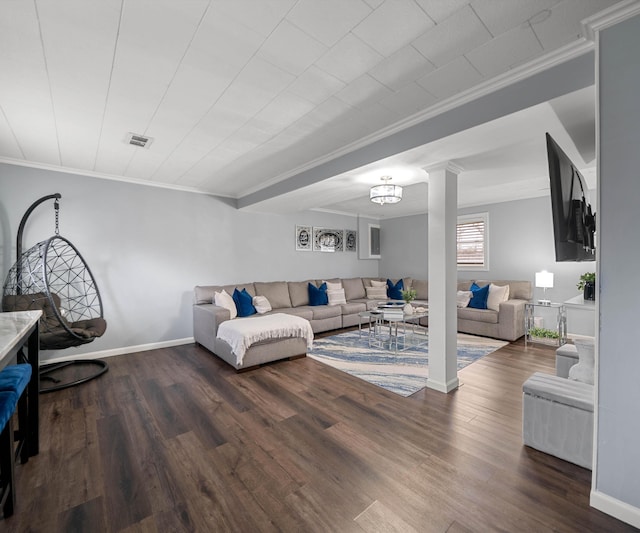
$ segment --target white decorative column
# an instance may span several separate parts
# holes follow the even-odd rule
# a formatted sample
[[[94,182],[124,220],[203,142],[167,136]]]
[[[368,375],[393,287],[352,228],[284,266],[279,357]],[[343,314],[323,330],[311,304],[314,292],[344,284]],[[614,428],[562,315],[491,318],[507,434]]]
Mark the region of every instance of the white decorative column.
[[[429,375],[426,387],[446,393],[456,389],[459,384],[457,373],[457,311],[456,304],[457,276],[456,232],[457,218],[457,177],[462,169],[449,161],[448,163],[425,169],[429,174],[428,184],[428,256],[429,278]]]

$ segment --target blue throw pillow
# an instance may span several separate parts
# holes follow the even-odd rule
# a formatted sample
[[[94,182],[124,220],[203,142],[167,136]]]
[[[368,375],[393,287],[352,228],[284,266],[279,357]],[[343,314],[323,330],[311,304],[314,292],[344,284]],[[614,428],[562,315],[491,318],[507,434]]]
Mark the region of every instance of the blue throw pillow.
[[[472,297],[467,307],[473,308],[480,309],[487,309],[487,303],[489,291],[490,283],[481,288],[474,281],[471,285],[469,290],[472,292]]]
[[[313,283],[308,283],[309,301],[309,305],[314,306],[323,305],[327,305],[328,303],[327,286],[324,282],[319,288],[312,284]]]
[[[240,292],[236,287],[232,296],[238,312],[238,317],[244,317],[252,315],[256,313],[256,310],[252,303],[253,297],[244,289]]]
[[[389,299],[396,300],[403,300],[402,294],[402,290],[404,289],[403,279],[399,279],[395,286],[390,279],[387,279],[387,295]]]

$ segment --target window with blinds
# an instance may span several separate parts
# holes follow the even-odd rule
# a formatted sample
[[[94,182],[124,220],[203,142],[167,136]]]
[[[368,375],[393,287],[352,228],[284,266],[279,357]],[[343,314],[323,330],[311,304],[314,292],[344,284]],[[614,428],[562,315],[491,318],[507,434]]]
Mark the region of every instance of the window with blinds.
[[[488,213],[459,216],[457,226],[457,261],[458,269],[479,270],[484,270],[488,269]]]

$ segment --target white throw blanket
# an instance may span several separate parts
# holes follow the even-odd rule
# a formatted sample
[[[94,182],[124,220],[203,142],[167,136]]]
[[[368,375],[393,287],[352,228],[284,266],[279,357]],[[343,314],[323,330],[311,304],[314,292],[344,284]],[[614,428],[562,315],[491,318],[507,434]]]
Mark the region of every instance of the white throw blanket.
[[[308,351],[312,348],[314,335],[309,321],[301,317],[280,313],[255,317],[238,318],[222,322],[218,327],[217,338],[225,341],[232,349],[238,360],[238,364],[242,364],[245,353],[252,344],[265,340],[295,337],[306,339]]]

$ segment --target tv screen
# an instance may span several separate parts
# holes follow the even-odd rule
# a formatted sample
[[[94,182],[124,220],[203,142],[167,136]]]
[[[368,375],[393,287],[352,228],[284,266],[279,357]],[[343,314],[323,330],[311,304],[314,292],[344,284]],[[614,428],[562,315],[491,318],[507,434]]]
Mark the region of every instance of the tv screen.
[[[551,200],[554,234],[556,261],[560,262],[571,261],[595,261],[595,215],[588,200],[588,193],[585,180],[577,168],[550,135],[546,132],[547,151],[549,170]]]

